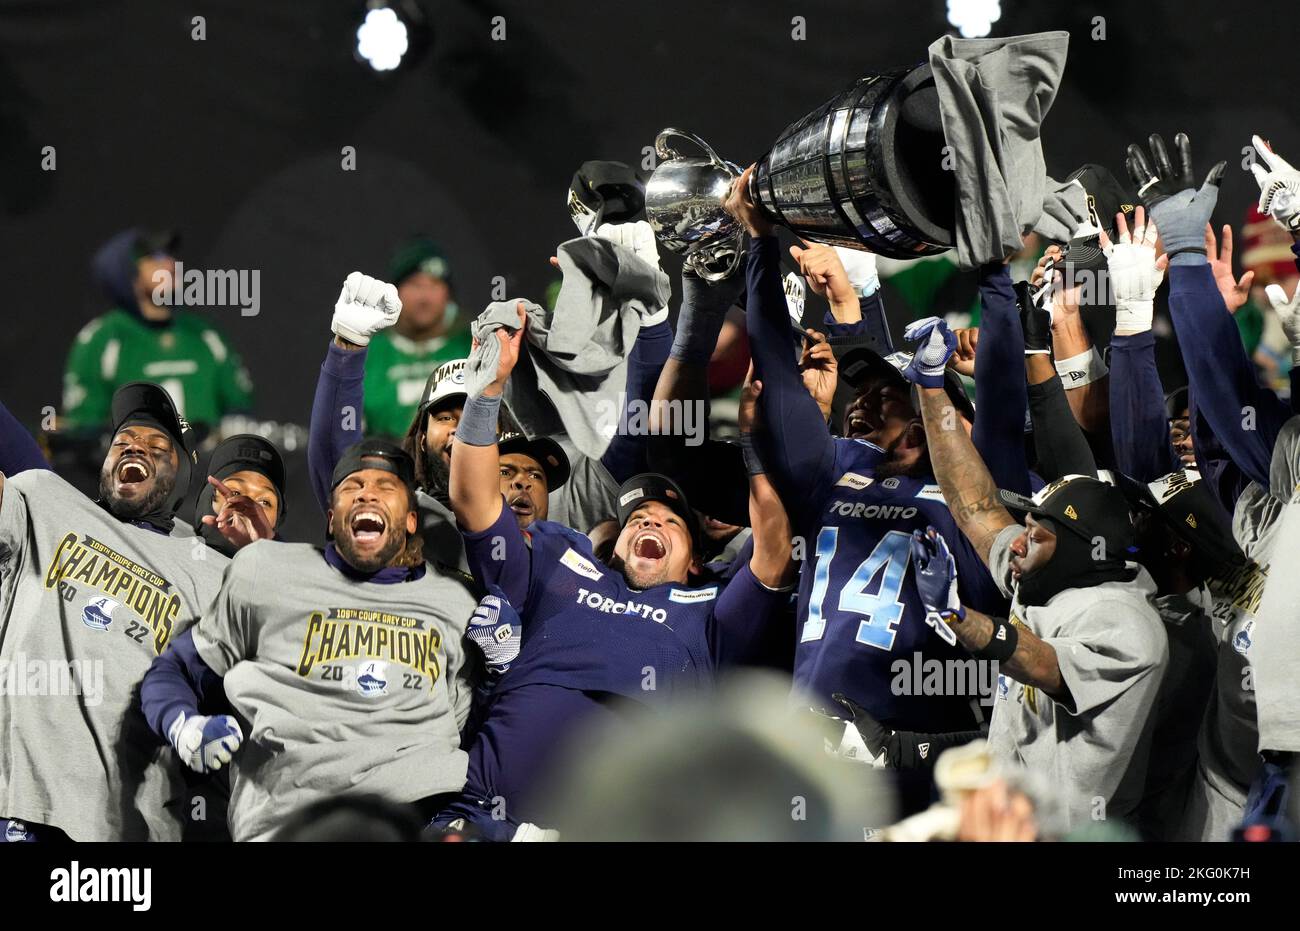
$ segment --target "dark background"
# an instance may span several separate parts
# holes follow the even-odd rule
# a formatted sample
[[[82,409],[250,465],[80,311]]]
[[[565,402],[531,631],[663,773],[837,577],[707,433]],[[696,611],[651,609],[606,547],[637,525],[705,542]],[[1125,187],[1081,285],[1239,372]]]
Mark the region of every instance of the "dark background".
[[[127,225],[181,228],[181,260],[194,267],[260,269],[262,310],[255,318],[228,307],[208,310],[246,360],[257,387],[259,416],[306,424],[337,289],[353,268],[382,275],[393,247],[413,232],[429,232],[447,249],[459,303],[471,314],[486,303],[493,276],[505,276],[510,294],[538,299],[552,275],[546,257],[575,232],[564,208],[567,183],[582,160],[605,157],[637,164],[658,130],[669,124],[694,131],[742,166],[762,154],[781,129],[868,69],[919,62],[928,44],[949,30],[943,0],[718,4],[680,0],[618,4],[573,0],[418,0],[432,31],[424,53],[395,73],[378,75],[352,57],[360,2],[12,0],[0,4],[0,247],[7,290],[2,302],[7,361],[0,368],[0,397],[24,423],[36,427],[42,406],[59,404],[63,357],[76,330],[108,306],[89,280],[88,258],[103,239]],[[1153,131],[1190,133],[1200,174],[1221,157],[1230,161],[1217,220],[1239,224],[1258,189],[1240,161],[1254,131],[1298,159],[1295,3],[1053,3],[1004,0],[994,36],[1063,28],[1072,34],[1064,83],[1042,130],[1049,172],[1060,179],[1084,161],[1101,162],[1123,177],[1123,146]],[[42,146],[57,150],[57,171],[40,171]],[[340,149],[355,146],[357,171],[342,171]],[[489,38],[494,15],[506,17],[506,41]],[[194,15],[206,17],[206,41],[190,39]],[[795,14],[806,18],[806,41],[790,38]],[[1095,16],[1105,17],[1105,41],[1090,39]]]

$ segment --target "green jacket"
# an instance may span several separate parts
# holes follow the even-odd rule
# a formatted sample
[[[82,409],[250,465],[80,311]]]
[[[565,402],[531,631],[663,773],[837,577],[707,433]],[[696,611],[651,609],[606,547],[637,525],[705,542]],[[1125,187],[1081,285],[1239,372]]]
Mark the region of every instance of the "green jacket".
[[[151,325],[123,309],[115,308],[84,326],[76,337],[68,355],[64,378],[63,416],[69,429],[109,428],[111,397],[122,384],[140,380],[159,383],[168,391],[183,416],[192,423],[214,425],[226,414],[250,411],[252,403],[252,382],[240,359],[216,329],[197,314],[174,310],[172,321],[160,326]]]
[[[364,416],[367,433],[397,438],[404,436],[412,421],[429,375],[444,362],[468,357],[471,345],[470,333],[463,329],[446,336],[420,342],[414,341],[391,330],[380,331],[371,337],[366,358],[364,386]]]

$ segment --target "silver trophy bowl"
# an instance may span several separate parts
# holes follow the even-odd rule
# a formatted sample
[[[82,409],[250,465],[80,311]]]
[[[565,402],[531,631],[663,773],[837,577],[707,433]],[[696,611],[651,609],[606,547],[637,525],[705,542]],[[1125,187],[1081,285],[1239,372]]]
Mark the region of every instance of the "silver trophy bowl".
[[[706,142],[689,132],[668,128],[656,136],[655,146],[659,162],[645,185],[645,213],[658,241],[671,252],[684,256],[684,265],[705,281],[718,281],[735,274],[743,258],[744,230],[740,223],[723,209],[723,203],[734,181],[742,172],[739,167],[720,158]],[[671,143],[675,138],[693,143],[705,155],[683,155]]]

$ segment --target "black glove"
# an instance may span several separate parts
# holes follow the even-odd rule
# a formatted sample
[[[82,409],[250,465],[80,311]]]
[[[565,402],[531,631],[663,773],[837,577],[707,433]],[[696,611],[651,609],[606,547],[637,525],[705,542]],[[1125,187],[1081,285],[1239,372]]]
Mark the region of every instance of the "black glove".
[[[884,752],[884,768],[910,770],[932,768],[937,757],[945,750],[987,736],[985,729],[931,734],[916,732],[890,730],[878,721],[864,708],[841,693],[833,693],[832,698],[850,712],[851,721],[861,736],[869,751],[877,758]]]
[[[1138,196],[1149,209],[1177,193],[1195,187],[1189,139],[1185,133],[1178,133],[1175,138],[1177,164],[1172,162],[1162,137],[1156,132],[1149,136],[1148,142],[1151,152],[1151,159],[1137,144],[1130,144],[1127,148],[1126,166],[1131,179],[1138,189]],[[1224,161],[1213,166],[1206,181],[1218,186],[1228,164]]]
[[[1022,281],[1014,284],[1022,329],[1024,336],[1025,354],[1051,352],[1051,316],[1047,310],[1034,304],[1032,298],[1032,288],[1028,282]]]

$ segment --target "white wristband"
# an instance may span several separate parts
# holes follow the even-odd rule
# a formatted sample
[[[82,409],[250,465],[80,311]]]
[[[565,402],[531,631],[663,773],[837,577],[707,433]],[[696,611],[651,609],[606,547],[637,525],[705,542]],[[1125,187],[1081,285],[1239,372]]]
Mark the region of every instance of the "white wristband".
[[[1107,376],[1108,369],[1101,355],[1093,346],[1086,351],[1070,358],[1056,360],[1055,366],[1066,390],[1083,386]]]
[[[1144,301],[1135,300],[1131,301],[1116,301],[1116,319],[1115,330],[1131,334],[1150,330],[1152,326],[1154,307],[1154,302],[1150,300]]]

